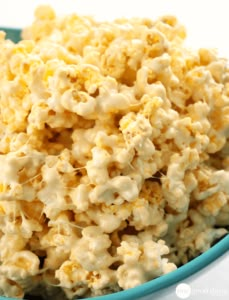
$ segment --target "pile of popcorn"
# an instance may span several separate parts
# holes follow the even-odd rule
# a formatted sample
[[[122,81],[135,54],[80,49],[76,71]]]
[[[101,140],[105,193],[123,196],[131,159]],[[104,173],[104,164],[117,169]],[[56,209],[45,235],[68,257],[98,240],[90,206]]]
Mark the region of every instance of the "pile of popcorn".
[[[23,31],[23,40],[17,43],[5,39],[4,33],[0,32],[0,201],[0,294],[10,297],[22,298],[29,293],[41,293],[50,299],[72,299],[102,295],[134,287],[172,271],[208,249],[214,241],[226,234],[229,221],[229,68],[227,60],[219,57],[214,49],[191,50],[184,45],[185,29],[174,16],[164,16],[154,21],[146,18],[118,19],[111,22],[99,22],[92,18],[75,14],[57,17],[53,9],[47,6],[41,6],[36,9],[34,23]]]

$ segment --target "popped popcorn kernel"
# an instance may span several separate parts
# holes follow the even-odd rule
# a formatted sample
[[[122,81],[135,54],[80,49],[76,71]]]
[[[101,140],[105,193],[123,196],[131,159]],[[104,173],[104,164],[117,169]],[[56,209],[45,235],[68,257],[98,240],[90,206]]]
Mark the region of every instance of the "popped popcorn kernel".
[[[219,57],[215,49],[189,49],[184,44],[186,29],[175,16],[167,15],[154,20],[147,18],[122,18],[111,21],[98,21],[89,16],[81,16],[76,13],[58,17],[49,5],[41,5],[35,10],[33,23],[22,31],[22,40],[17,43],[5,39],[5,32],[0,32],[0,243],[0,289],[4,296],[22,298],[30,292],[39,294],[46,299],[70,299],[99,296],[134,287],[175,270],[211,247],[216,240],[226,234],[229,223],[229,69],[227,60]]]

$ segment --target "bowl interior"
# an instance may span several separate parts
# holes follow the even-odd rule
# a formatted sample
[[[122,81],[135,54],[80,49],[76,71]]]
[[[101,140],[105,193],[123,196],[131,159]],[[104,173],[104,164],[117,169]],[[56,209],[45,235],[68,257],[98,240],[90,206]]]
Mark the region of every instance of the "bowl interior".
[[[20,41],[21,37],[21,30],[16,28],[12,28],[0,27],[0,32],[1,30],[4,31],[6,34],[6,38],[11,40],[15,42],[16,42]]]

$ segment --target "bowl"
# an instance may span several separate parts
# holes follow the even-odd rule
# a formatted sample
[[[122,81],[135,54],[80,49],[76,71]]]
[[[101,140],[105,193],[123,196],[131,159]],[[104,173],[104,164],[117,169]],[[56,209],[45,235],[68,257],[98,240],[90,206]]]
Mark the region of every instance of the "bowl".
[[[153,298],[156,292],[161,292],[167,288],[169,288],[182,282],[186,279],[193,275],[198,279],[199,272],[202,270],[207,272],[208,268],[218,259],[228,252],[229,248],[229,233],[217,242],[208,250],[184,265],[171,272],[167,274],[152,280],[137,287],[111,294],[97,297],[89,298],[83,298],[86,300],[91,300],[89,299],[98,300],[135,300],[144,298],[144,300],[154,299]],[[0,30],[6,31],[6,37],[17,43],[20,39],[21,30],[16,28],[12,28],[0,27]],[[17,298],[11,298],[0,296],[0,300],[12,300]],[[34,299],[39,299],[35,297]],[[170,294],[171,288],[169,292]],[[33,298],[27,299],[28,300]]]
[[[0,27],[0,30],[4,31],[6,34],[6,38],[11,40],[15,42],[18,42],[20,39],[21,31],[20,29],[12,28]]]
[[[163,292],[164,289],[171,287],[178,284],[186,279],[192,275],[195,275],[198,279],[198,274],[201,270],[206,269],[211,266],[214,262],[225,254],[229,251],[229,234],[228,234],[208,250],[184,265],[180,267],[176,270],[136,287],[123,291],[115,293],[97,297],[89,298],[84,298],[84,300],[141,300],[152,300],[153,295],[157,292]],[[0,300],[13,300],[17,298],[1,297],[0,295]],[[32,298],[28,299],[28,298],[24,300],[33,300]],[[172,290],[168,292],[172,293]],[[141,298],[146,297],[143,299]]]

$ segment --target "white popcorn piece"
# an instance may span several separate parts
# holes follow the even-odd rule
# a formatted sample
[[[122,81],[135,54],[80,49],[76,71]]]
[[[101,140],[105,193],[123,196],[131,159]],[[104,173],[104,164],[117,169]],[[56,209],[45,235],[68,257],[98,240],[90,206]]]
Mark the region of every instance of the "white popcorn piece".
[[[160,257],[169,253],[169,248],[165,244],[164,240],[159,240],[157,243],[149,239],[144,241],[142,241],[136,238],[135,240],[131,241],[131,238],[128,242],[128,237],[126,237],[127,240],[121,242],[121,246],[117,248],[117,252],[120,256],[120,259],[124,262],[117,270],[118,283],[122,288],[127,289],[136,286],[156,277],[161,275],[164,271],[166,273],[176,269],[176,266],[172,263],[168,264],[168,260]]]
[[[229,117],[229,71],[227,59],[220,58],[215,50],[202,48],[197,50],[187,48],[183,42],[186,36],[185,29],[174,16],[163,16],[155,20],[147,18],[122,18],[112,21],[98,21],[91,17],[74,14],[58,17],[50,6],[42,5],[36,9],[34,23],[22,31],[22,40],[17,44],[5,39],[5,34],[0,31],[0,163],[2,170],[0,177],[0,292],[6,296],[21,298],[29,291],[39,289],[49,298],[69,299],[103,295],[134,287],[176,269],[176,265],[184,264],[209,248],[213,242],[224,235],[229,224],[229,162],[228,157]]]
[[[76,261],[82,265],[82,268],[88,271],[94,271],[107,268],[114,262],[114,258],[111,256],[107,250],[111,246],[111,242],[108,235],[102,233],[101,227],[90,226],[83,229],[82,232],[83,237],[75,243],[71,251],[70,260]]]
[[[15,282],[6,278],[5,278],[2,276],[1,275],[0,282],[0,293],[7,297],[12,297],[21,298],[21,300],[24,296],[24,292],[21,286]]]
[[[39,263],[40,263],[38,258],[35,254],[30,251],[26,250],[22,250],[16,252],[9,258],[0,266],[0,272],[8,278],[16,281],[22,279],[32,276],[37,275],[39,272]]]

